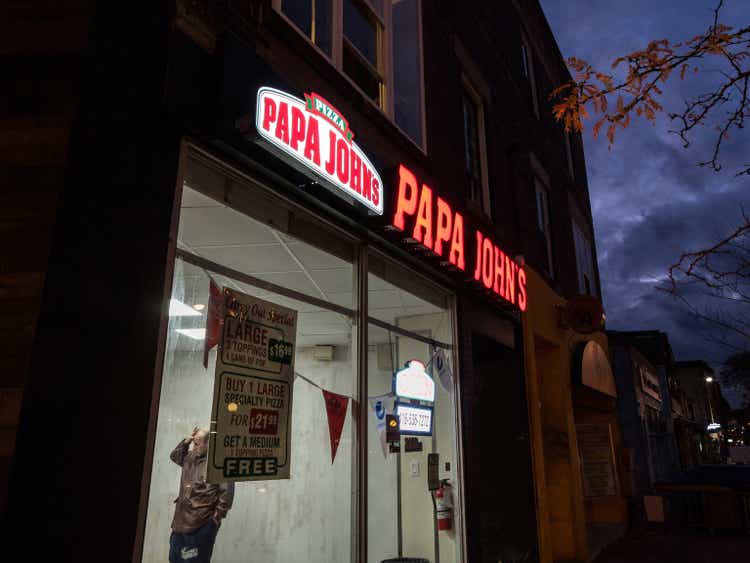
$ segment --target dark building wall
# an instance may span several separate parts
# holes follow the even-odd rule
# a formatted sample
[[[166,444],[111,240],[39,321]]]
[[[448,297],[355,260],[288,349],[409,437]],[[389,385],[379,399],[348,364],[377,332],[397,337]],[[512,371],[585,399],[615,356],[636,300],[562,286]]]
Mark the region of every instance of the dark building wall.
[[[29,128],[28,158],[48,158],[40,164],[31,159],[23,173],[52,178],[46,191],[44,181],[28,180],[42,192],[59,192],[55,222],[48,262],[40,249],[37,261],[16,266],[19,271],[47,272],[28,372],[3,526],[8,560],[28,559],[28,549],[50,549],[60,561],[100,560],[131,561],[147,443],[160,322],[164,315],[165,281],[180,136],[166,120],[162,105],[171,14],[166,4],[153,4],[148,12],[122,10],[120,5],[103,2],[83,8],[81,17],[91,18],[91,27],[72,27],[69,21],[61,21],[59,30],[37,10],[27,15],[37,25],[18,32],[31,44],[49,34],[50,44],[74,45],[72,57],[47,60],[48,68],[69,63],[73,68],[61,67],[61,89],[66,92],[71,80],[74,111],[47,137],[43,129],[37,142]],[[23,245],[22,230],[13,242]],[[67,37],[75,28],[81,35]]]
[[[0,343],[0,487],[0,513],[3,510],[23,392],[25,386],[45,279],[58,198],[63,187],[69,151],[69,138],[78,102],[78,83],[92,10],[90,1],[56,2],[6,2],[0,22],[0,65],[3,70],[3,91],[0,95]]]

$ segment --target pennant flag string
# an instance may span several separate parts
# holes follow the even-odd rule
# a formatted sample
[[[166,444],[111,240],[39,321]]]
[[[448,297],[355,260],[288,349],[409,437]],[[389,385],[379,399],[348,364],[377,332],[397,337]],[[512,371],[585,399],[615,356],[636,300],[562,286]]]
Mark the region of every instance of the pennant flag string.
[[[305,381],[311,385],[323,391],[327,391],[325,388],[300,373],[295,371],[294,375],[299,378]],[[374,400],[387,398],[395,396],[392,391],[383,394],[368,396],[368,399],[372,399]],[[342,395],[354,400],[356,399],[351,396],[347,395]]]

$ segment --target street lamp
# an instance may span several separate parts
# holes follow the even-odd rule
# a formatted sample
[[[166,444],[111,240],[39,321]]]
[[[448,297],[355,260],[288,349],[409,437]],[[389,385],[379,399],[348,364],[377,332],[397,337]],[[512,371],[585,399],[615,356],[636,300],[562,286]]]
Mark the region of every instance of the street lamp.
[[[713,382],[713,378],[711,376],[708,376],[704,378],[707,383],[711,383]]]

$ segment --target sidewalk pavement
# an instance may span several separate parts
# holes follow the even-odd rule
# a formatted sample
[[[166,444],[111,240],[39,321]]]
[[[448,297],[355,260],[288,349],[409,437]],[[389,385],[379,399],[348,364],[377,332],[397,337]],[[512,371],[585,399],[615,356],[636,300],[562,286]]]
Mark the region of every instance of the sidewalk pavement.
[[[641,532],[629,535],[603,551],[599,557],[595,559],[595,563],[750,563],[750,537],[745,536],[699,535],[682,536],[651,532]]]

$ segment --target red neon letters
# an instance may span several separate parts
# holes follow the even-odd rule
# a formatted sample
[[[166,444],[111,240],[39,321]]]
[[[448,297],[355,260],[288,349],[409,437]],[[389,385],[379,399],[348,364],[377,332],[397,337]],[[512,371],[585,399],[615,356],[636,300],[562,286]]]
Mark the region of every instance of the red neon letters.
[[[396,209],[393,220],[393,226],[402,231],[405,231],[405,215],[412,216],[416,214],[412,235],[413,239],[429,248],[438,255],[443,256],[443,243],[449,243],[448,261],[461,270],[465,270],[463,218],[459,212],[454,213],[448,203],[438,196],[436,204],[437,208],[437,224],[435,228],[435,236],[433,236],[433,190],[423,183],[419,191],[417,181],[413,173],[401,164],[399,168],[399,185]]]
[[[513,304],[517,304],[521,311],[525,311],[527,303],[526,286],[526,275],[523,268],[505,254],[489,238],[485,237],[481,231],[476,230],[476,267],[474,273],[474,279],[481,282],[487,290],[491,290]]]
[[[453,211],[449,204],[438,196],[434,195],[433,190],[424,183],[420,187],[414,174],[401,164],[399,170],[399,185],[395,211],[392,222],[393,227],[401,231],[406,231],[406,217],[413,218],[411,238],[430,249],[436,254],[444,258],[447,248],[448,262],[461,270],[465,270],[464,221],[462,214]],[[476,242],[474,280],[482,283],[484,287],[525,311],[527,306],[526,275],[524,269],[508,256],[489,238],[477,229],[475,233]]]

